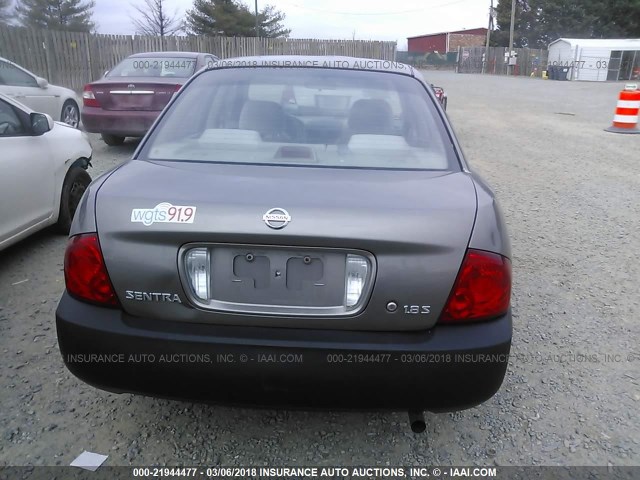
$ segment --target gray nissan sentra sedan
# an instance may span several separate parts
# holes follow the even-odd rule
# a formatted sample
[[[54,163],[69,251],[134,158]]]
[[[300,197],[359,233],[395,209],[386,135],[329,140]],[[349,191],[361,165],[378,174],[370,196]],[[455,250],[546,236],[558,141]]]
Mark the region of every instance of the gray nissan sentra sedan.
[[[339,57],[254,57],[221,61],[195,75],[167,106],[133,155],[133,159],[92,182],[76,213],[65,258],[66,290],[56,312],[59,346],[68,369],[85,382],[106,390],[203,401],[280,407],[408,410],[418,426],[421,411],[447,411],[472,407],[490,398],[499,389],[506,371],[512,335],[510,247],[502,215],[490,188],[467,164],[449,123],[429,84],[411,67],[391,62]]]

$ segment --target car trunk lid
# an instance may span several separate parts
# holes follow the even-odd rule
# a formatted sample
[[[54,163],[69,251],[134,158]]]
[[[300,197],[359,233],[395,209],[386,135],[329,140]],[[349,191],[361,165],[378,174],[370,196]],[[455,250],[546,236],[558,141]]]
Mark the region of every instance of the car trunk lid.
[[[131,78],[124,81],[102,81],[91,84],[91,89],[100,105],[105,110],[120,111],[124,110],[131,111],[161,111],[169,101],[182,84],[178,79],[153,80],[140,78]]]
[[[406,330],[427,329],[434,325],[448,297],[467,248],[475,217],[476,199],[473,182],[466,172],[400,171],[364,169],[337,169],[218,164],[191,162],[153,162],[134,160],[115,172],[100,190],[97,199],[96,215],[100,242],[109,274],[124,308],[130,314],[165,320],[239,325],[366,330]],[[325,273],[316,279],[320,283],[328,279],[344,283],[344,279],[335,279],[337,260],[329,254],[345,255],[358,252],[370,259],[375,270],[370,295],[364,309],[355,314],[331,312],[314,316],[275,307],[259,315],[244,310],[236,311],[218,303],[210,309],[195,302],[178,270],[184,267],[179,252],[193,245],[216,249],[219,261],[230,265],[218,271],[212,282],[231,282],[228,273],[234,258],[244,252],[264,255],[276,263],[307,256],[324,259]],[[173,223],[152,215],[146,220],[134,211],[154,211],[161,205],[183,209]],[[263,216],[273,208],[285,209],[291,220],[284,228],[275,229],[268,227]],[[270,303],[268,294],[257,303]]]

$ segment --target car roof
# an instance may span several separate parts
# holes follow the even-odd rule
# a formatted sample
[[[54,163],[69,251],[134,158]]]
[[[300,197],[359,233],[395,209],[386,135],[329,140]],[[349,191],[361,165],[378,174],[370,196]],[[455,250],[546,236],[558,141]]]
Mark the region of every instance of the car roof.
[[[236,57],[218,60],[213,66],[207,69],[242,67],[252,66],[261,67],[295,68],[302,67],[341,69],[368,70],[398,73],[421,78],[421,76],[414,68],[409,65],[391,60],[387,60],[342,56],[321,56],[299,55],[269,55],[267,56],[256,56]]]
[[[205,52],[198,52],[176,51],[164,51],[162,52],[147,52],[132,54],[127,58],[152,57],[154,58],[159,57],[176,57],[176,56],[192,58],[202,54],[208,54]]]

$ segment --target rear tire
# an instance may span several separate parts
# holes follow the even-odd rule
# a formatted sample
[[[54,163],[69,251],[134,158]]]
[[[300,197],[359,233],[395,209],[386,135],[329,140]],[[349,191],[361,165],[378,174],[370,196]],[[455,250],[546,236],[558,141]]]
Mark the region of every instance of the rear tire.
[[[107,134],[101,134],[102,140],[109,146],[119,146],[123,144],[125,139],[125,137]]]
[[[84,193],[91,182],[91,178],[87,172],[81,167],[72,167],[67,173],[63,183],[58,221],[56,225],[56,229],[59,233],[68,235],[75,212]]]
[[[67,100],[64,104],[62,109],[61,116],[60,120],[70,126],[74,128],[79,128],[80,120],[80,113],[79,108],[75,101],[71,100]]]

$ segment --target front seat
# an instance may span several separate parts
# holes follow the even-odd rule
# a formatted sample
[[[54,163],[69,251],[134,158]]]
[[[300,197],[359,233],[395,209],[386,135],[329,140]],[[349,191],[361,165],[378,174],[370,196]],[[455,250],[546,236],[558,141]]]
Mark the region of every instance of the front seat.
[[[264,141],[277,141],[283,138],[285,130],[285,115],[282,106],[275,102],[267,101],[249,100],[245,102],[240,114],[238,128],[244,130],[258,131]]]
[[[393,133],[393,117],[391,108],[385,100],[379,99],[362,99],[355,102],[350,109],[348,120],[349,135],[362,134],[389,135]]]

